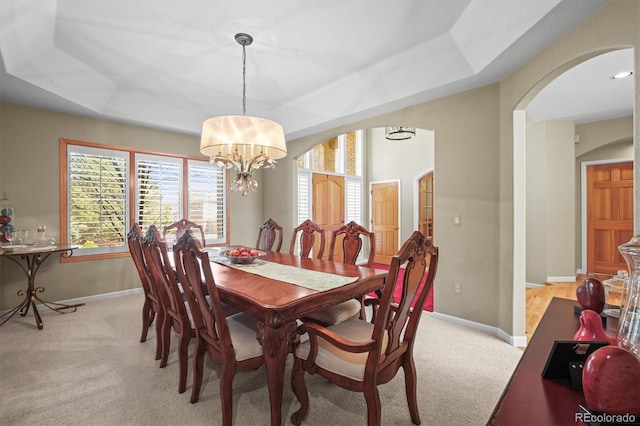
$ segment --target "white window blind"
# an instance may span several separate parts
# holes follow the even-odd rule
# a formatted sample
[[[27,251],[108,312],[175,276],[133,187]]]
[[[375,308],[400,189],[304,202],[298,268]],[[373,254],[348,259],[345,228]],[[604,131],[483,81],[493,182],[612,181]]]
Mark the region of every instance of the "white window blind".
[[[67,208],[68,212],[67,223],[68,234],[65,238],[72,244],[77,244],[91,253],[104,253],[127,250],[126,243],[126,235],[129,224],[127,219],[128,203],[127,191],[128,185],[128,153],[112,150],[104,150],[90,147],[68,145],[67,150]]]
[[[311,218],[311,175],[310,171],[298,169],[298,180],[297,184],[298,188],[298,193],[297,224],[299,224],[306,220]]]
[[[201,161],[189,160],[188,165],[188,214],[191,221],[203,225],[207,244],[225,243],[226,239],[226,175],[226,169]]]
[[[354,177],[345,177],[346,185],[346,189],[345,193],[346,201],[346,223],[353,221],[363,226],[362,219],[362,179]]]
[[[178,221],[183,217],[182,208],[182,159],[144,154],[136,154],[135,158],[136,166],[136,214],[135,221],[145,230],[152,224],[159,228]]]

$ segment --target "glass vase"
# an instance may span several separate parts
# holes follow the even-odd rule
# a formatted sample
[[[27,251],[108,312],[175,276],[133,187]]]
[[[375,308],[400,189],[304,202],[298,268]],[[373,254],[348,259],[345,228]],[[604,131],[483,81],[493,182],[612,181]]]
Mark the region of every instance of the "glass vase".
[[[8,197],[3,193],[0,197],[0,242],[5,243],[9,242],[5,235],[14,235],[11,233],[15,231],[14,222],[14,213],[15,211]]]
[[[626,299],[619,318],[617,340],[619,346],[627,350],[633,354],[640,360],[640,235],[635,235],[629,242],[619,246],[619,250],[628,265],[629,271],[629,276]]]
[[[46,229],[46,225],[37,225],[36,227],[37,233],[37,237],[35,243],[36,245],[40,246],[44,246],[49,244],[49,242],[46,238],[45,235]]]

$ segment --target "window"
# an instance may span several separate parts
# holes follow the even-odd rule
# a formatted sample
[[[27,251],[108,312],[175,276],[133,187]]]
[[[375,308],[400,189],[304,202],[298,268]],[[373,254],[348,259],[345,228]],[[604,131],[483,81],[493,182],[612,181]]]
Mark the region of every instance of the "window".
[[[297,218],[298,225],[311,217],[311,172],[307,170],[302,170],[298,169],[298,180],[297,185],[298,189]]]
[[[182,158],[164,157],[156,155],[135,154],[136,180],[135,188],[136,192],[136,210],[135,214],[136,220],[142,229],[146,229],[154,223],[157,227],[163,227],[179,220],[183,217],[182,198],[183,185],[182,180]]]
[[[116,257],[128,255],[126,235],[133,222],[138,222],[145,231],[151,223],[161,228],[184,217],[204,226],[207,244],[228,244],[226,200],[226,170],[203,160],[166,154],[143,152],[121,147],[104,146],[97,144],[61,139],[61,241],[81,246],[69,260],[83,260],[89,258]]]
[[[359,224],[363,225],[362,208],[362,179],[357,177],[346,177],[345,181],[346,185],[345,197],[346,199],[346,218],[345,223],[349,223],[350,221],[354,221]]]
[[[188,216],[191,221],[203,225],[205,233],[207,244],[224,244],[228,242],[227,236],[226,180],[226,169],[198,160],[188,160],[188,167]]]
[[[67,241],[72,244],[82,244],[89,254],[118,251],[126,237],[127,221],[128,154],[124,152],[106,150],[81,146],[77,146],[68,151],[68,188],[67,205],[69,228],[67,234]]]

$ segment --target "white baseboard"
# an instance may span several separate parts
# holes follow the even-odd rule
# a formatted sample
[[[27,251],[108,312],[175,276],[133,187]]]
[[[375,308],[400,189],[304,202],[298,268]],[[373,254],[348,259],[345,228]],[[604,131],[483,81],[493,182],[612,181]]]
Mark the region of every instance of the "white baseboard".
[[[548,281],[559,282],[575,282],[577,277],[573,276],[548,276],[546,280]]]
[[[526,336],[511,336],[499,328],[476,322],[444,314],[433,312],[433,317],[454,323],[487,333],[487,334],[494,335],[513,346],[520,347],[527,347],[527,340]]]
[[[125,290],[114,292],[96,295],[71,299],[56,301],[53,303],[72,304],[76,304],[92,302],[94,301],[122,296],[138,293],[142,293],[143,289],[140,287],[133,289]],[[10,309],[6,309],[8,310],[0,311],[0,315],[1,315],[10,311]],[[40,304],[35,305],[39,308],[43,305]]]
[[[546,284],[542,284],[526,282],[526,288],[533,288],[544,287],[545,285]]]
[[[125,290],[114,292],[84,297],[66,300],[57,303],[71,304],[92,302],[99,300],[134,294],[143,292],[142,286],[138,288]]]

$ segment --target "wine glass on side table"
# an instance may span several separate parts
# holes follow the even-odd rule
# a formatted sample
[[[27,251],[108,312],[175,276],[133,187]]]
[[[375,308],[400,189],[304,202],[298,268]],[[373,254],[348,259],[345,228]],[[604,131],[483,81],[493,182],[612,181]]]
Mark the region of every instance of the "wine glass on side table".
[[[13,247],[13,241],[15,238],[16,233],[15,230],[5,230],[4,233],[5,238],[9,243],[9,247]]]
[[[20,245],[22,245],[26,244],[28,237],[28,230],[24,229],[21,229],[16,231],[17,237],[17,239]]]

